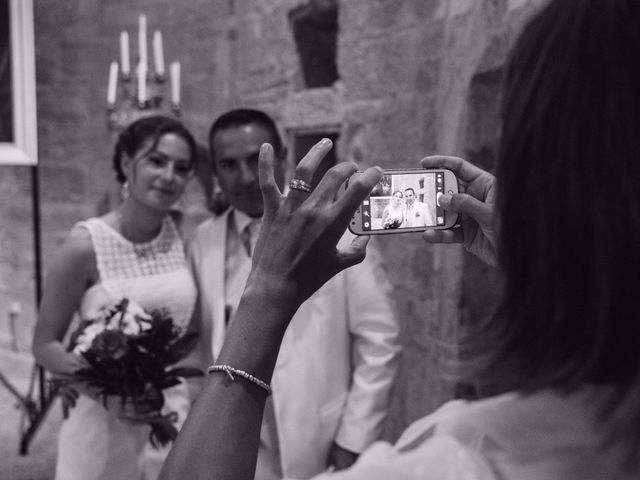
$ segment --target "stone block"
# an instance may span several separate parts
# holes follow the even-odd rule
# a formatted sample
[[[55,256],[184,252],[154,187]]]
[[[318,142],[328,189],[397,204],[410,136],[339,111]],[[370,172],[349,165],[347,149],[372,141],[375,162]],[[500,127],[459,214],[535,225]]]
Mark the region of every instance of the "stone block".
[[[348,39],[355,37],[364,37],[369,38],[384,35],[429,21],[436,13],[441,0],[399,0],[395,1],[383,0],[342,0],[340,4],[340,14],[339,12],[341,34]]]
[[[284,102],[281,117],[281,123],[286,129],[315,128],[327,126],[339,126],[343,118],[343,107],[344,105],[341,93],[338,89],[330,88],[324,88],[320,89],[305,90],[289,94]]]
[[[353,106],[348,104],[345,108],[345,116],[343,129],[345,133],[342,138],[346,145],[353,144],[360,153],[351,153],[362,159],[363,166],[379,165],[386,168],[416,167],[422,150],[420,142],[422,135],[419,123],[415,121],[419,116],[418,111],[420,107],[414,96],[408,95],[403,97],[389,99],[373,103],[361,102]]]
[[[86,192],[84,186],[86,172],[84,167],[71,164],[58,164],[54,165],[42,165],[40,168],[40,175],[41,197],[45,202],[81,202]]]
[[[41,206],[41,229],[42,233],[41,237],[43,269],[45,272],[58,253],[59,248],[67,237],[73,225],[77,222],[93,216],[90,205],[75,203],[53,202],[43,202]]]
[[[416,58],[419,58],[419,51],[427,47],[419,45],[417,31],[413,28],[408,28],[385,36],[356,42],[341,42],[338,57],[339,74],[346,87],[346,101],[357,101],[363,99],[397,95],[401,92],[411,92],[414,86],[417,73],[417,65]]]

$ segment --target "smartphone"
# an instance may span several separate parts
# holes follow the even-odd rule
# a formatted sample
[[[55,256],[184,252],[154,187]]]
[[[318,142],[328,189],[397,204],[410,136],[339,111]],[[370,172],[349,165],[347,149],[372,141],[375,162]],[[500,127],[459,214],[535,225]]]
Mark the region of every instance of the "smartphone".
[[[349,230],[357,235],[383,234],[421,232],[427,229],[448,229],[454,227],[458,220],[458,213],[445,211],[438,203],[439,196],[444,193],[457,194],[459,190],[457,179],[452,171],[447,169],[392,169],[384,171],[382,179],[356,210],[349,224]],[[356,177],[352,176],[344,185],[347,189],[349,181]]]

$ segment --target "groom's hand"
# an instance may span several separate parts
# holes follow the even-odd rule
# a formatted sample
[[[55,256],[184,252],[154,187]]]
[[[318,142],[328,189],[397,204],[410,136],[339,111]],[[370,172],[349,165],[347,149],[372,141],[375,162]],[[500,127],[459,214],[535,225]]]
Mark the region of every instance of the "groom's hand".
[[[341,470],[346,469],[353,465],[357,459],[359,455],[356,453],[345,449],[341,447],[334,442],[331,447],[328,455],[327,462],[327,467],[332,468],[335,470]]]

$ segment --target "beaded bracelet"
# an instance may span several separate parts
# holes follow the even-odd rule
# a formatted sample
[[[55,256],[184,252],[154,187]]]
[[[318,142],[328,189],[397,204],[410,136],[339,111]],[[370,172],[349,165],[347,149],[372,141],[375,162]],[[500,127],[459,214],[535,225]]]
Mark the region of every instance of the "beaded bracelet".
[[[226,373],[230,380],[235,381],[233,374],[240,376],[260,387],[266,391],[268,395],[271,395],[272,391],[271,387],[268,384],[254,376],[242,370],[231,367],[227,365],[212,365],[207,369],[208,374],[216,372],[222,372]]]

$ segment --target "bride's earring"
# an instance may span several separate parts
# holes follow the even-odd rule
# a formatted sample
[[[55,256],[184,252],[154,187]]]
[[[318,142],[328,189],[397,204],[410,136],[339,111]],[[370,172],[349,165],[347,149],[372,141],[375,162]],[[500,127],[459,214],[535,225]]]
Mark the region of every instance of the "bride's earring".
[[[186,190],[185,190],[178,200],[172,205],[172,209],[176,210],[185,211],[188,205],[187,192]]]
[[[120,196],[122,201],[124,201],[128,199],[130,195],[130,190],[128,181],[124,181],[121,187]]]

